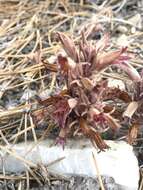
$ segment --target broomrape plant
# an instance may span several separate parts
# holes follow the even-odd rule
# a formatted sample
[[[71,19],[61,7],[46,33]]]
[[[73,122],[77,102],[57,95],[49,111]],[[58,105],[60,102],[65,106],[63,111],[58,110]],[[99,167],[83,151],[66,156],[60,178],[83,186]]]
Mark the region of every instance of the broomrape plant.
[[[56,63],[58,67],[58,76],[65,86],[59,93],[52,96],[45,100],[39,100],[39,102],[48,108],[48,112],[50,116],[55,122],[60,129],[59,136],[56,141],[64,146],[65,141],[68,136],[80,133],[89,138],[93,144],[101,150],[109,148],[100,135],[110,128],[115,132],[122,126],[120,124],[121,114],[125,117],[131,117],[138,108],[138,106],[142,100],[143,94],[142,96],[143,84],[141,78],[136,69],[131,66],[128,61],[129,57],[126,52],[127,48],[121,48],[123,49],[107,52],[105,51],[107,47],[109,37],[106,33],[95,45],[87,40],[89,33],[87,36],[83,31],[80,40],[78,44],[75,44],[73,39],[62,33],[57,32],[56,35],[67,55],[66,56],[61,53],[57,55],[57,59]],[[128,93],[117,88],[112,87],[108,87],[108,82],[102,78],[101,72],[112,65],[124,70],[135,83],[135,90],[134,98],[130,97]],[[121,101],[129,104],[126,111],[124,112],[119,113],[116,105],[110,104],[111,100],[115,102],[120,99]],[[131,108],[132,104],[137,104]],[[129,134],[131,140],[131,130]]]

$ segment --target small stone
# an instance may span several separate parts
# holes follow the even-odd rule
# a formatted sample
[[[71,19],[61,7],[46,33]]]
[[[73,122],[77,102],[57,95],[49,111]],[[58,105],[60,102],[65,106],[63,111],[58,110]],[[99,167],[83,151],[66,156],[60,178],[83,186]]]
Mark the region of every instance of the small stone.
[[[116,30],[116,31],[124,34],[128,32],[128,30],[125,26],[119,25]]]

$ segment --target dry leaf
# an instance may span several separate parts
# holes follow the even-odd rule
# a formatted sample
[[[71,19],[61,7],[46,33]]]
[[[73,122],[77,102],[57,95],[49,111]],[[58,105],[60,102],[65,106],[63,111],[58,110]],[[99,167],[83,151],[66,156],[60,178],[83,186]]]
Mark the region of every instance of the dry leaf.
[[[127,103],[131,102],[131,100],[132,100],[130,96],[127,92],[123,91],[118,88],[107,88],[103,95],[104,100],[108,100],[109,99],[110,100],[119,99]]]
[[[95,145],[96,146],[97,145],[98,148],[103,151],[106,149],[110,148],[109,147],[101,137],[99,133],[97,131],[94,135],[93,139],[91,139],[94,146]],[[95,143],[96,141],[96,144]]]
[[[137,137],[139,129],[139,125],[137,124],[133,124],[130,128],[128,132],[127,139],[127,140],[129,144],[133,144]]]
[[[132,101],[128,106],[124,113],[123,112],[123,117],[127,117],[131,119],[133,115],[136,111],[138,109],[138,105],[139,106],[137,101]]]
[[[92,127],[88,126],[86,122],[83,118],[80,118],[80,127],[83,133],[90,138],[91,141],[95,147],[97,146],[100,150],[104,151],[105,149],[109,148],[109,147],[101,137],[99,133]]]
[[[117,119],[114,119],[111,115],[107,114],[104,114],[104,116],[108,124],[108,125],[111,129],[115,131],[119,129],[120,127],[121,129],[121,125],[115,120]]]

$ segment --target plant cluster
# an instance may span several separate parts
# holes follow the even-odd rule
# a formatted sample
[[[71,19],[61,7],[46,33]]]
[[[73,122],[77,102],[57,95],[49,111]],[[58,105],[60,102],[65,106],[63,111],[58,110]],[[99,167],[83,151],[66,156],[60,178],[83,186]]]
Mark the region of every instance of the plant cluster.
[[[129,62],[130,58],[127,53],[127,47],[117,50],[107,51],[109,36],[106,34],[99,40],[94,43],[87,40],[90,34],[83,31],[78,42],[75,43],[73,39],[62,33],[58,32],[55,34],[61,43],[66,55],[62,53],[58,53],[56,63],[58,68],[57,75],[57,83],[60,81],[64,86],[59,93],[51,96],[45,100],[39,100],[40,104],[44,105],[47,109],[49,115],[56,124],[60,128],[59,137],[57,138],[57,142],[64,145],[66,138],[70,135],[82,134],[90,139],[94,146],[98,147],[101,151],[109,147],[102,138],[101,135],[111,128],[116,133],[121,127],[121,122],[126,119],[127,123],[131,126],[128,135],[128,140],[131,144],[137,135],[139,123],[138,116],[142,111],[143,95],[143,85],[142,78],[134,67]],[[121,90],[117,87],[108,87],[108,80],[104,79],[101,73],[111,66],[118,67],[126,73],[133,82],[134,87],[134,91],[131,95],[126,91]],[[124,104],[123,108],[119,108],[117,104],[117,100]]]

